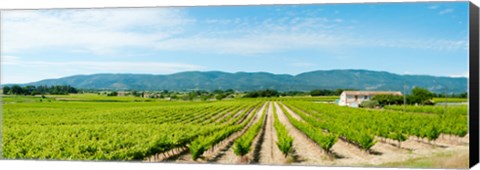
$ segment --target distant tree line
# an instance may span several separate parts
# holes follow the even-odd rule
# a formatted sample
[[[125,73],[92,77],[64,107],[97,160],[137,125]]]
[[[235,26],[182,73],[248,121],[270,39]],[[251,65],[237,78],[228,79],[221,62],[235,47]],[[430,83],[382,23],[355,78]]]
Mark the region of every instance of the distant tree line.
[[[280,92],[276,90],[271,89],[267,89],[265,90],[259,90],[247,92],[246,93],[243,97],[246,98],[270,97],[289,96],[309,96],[307,95],[314,96],[339,96],[343,91],[348,90],[356,90],[354,89],[337,89],[333,90],[323,89],[316,89],[309,91],[290,91]]]
[[[118,92],[114,91],[109,93],[108,92],[107,96],[118,96]]]
[[[95,91],[89,90],[90,92],[94,92],[99,95],[114,96],[130,96],[150,98],[159,98],[161,99],[168,98],[172,100],[186,100],[184,101],[200,100],[205,101],[214,99],[221,100],[227,98],[234,98],[236,92],[232,89],[222,90],[218,89],[211,91],[202,90],[182,91],[165,90],[151,91],[134,91],[136,90],[130,91],[129,90],[123,91],[98,91],[100,90]]]
[[[217,89],[217,90],[210,91],[202,90],[195,90],[187,92],[186,92],[182,95],[178,92],[165,90],[161,93],[160,94],[159,98],[169,97],[174,100],[180,99],[183,100],[194,100],[198,99],[202,101],[206,101],[211,99],[222,100],[226,98],[233,98],[235,93],[236,92],[232,89],[224,90]]]
[[[468,97],[468,93],[466,92],[462,92],[464,93],[454,94],[456,93],[448,94],[446,95],[449,98],[466,98]],[[443,98],[445,97],[445,95],[446,94],[438,93],[433,93],[434,97]]]
[[[66,95],[70,93],[78,93],[79,91],[75,88],[68,85],[45,86],[25,86],[23,87],[18,85],[15,85],[11,86],[4,86],[3,89],[3,94],[8,95],[36,95],[43,94],[62,95]]]
[[[316,89],[311,91],[310,90],[310,95],[313,96],[337,96],[342,95],[340,94],[344,91],[349,91],[347,90],[354,91],[357,89],[338,89],[334,90],[322,89]]]
[[[276,90],[267,89],[265,90],[260,90],[248,92],[242,97],[246,98],[250,98],[267,97],[279,97],[280,95],[280,93]]]
[[[443,94],[437,94],[433,93],[426,89],[418,87],[416,87],[412,89],[412,94],[406,96],[406,104],[415,104],[426,105],[430,105],[434,104],[431,100],[435,97],[445,97],[445,95]],[[377,101],[379,105],[394,105],[403,104],[404,102],[404,96],[390,95],[377,95],[372,98],[372,101]],[[468,97],[466,92],[464,93],[447,95],[447,97],[460,98],[464,98]]]

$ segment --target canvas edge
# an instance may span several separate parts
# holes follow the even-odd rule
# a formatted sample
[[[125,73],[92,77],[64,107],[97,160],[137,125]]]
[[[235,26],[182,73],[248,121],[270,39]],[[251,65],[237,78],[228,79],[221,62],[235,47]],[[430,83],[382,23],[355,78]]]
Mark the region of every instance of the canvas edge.
[[[469,8],[469,68],[470,72],[469,79],[469,138],[469,149],[470,147],[469,156],[469,164],[470,168],[478,164],[479,160],[479,128],[480,130],[479,121],[480,121],[479,116],[479,97],[480,99],[479,90],[479,27],[479,8],[474,4],[470,1]]]

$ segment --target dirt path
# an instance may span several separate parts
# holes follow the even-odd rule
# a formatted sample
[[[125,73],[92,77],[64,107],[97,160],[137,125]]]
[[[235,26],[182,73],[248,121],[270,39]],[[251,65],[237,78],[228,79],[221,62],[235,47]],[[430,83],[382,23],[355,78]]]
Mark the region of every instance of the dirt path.
[[[333,162],[326,160],[327,157],[324,152],[315,142],[310,139],[302,132],[297,129],[290,123],[282,110],[277,102],[275,102],[274,105],[276,108],[278,117],[280,122],[285,125],[288,132],[294,138],[293,145],[294,152],[293,157],[295,158],[292,164],[315,165],[331,165]]]
[[[454,145],[467,145],[469,144],[469,140],[468,136],[462,137],[460,137],[452,135],[445,134],[441,134],[435,142],[436,143],[441,145],[445,145],[449,146]]]
[[[259,162],[260,156],[260,152],[263,150],[262,145],[264,141],[265,132],[266,126],[266,122],[267,118],[266,117],[268,115],[265,115],[265,119],[263,120],[259,134],[256,135],[255,139],[254,139],[251,147],[253,147],[253,149],[246,155],[248,164],[258,164]],[[267,105],[266,109],[268,109],[269,105],[267,102],[266,106]]]
[[[297,120],[303,121],[303,119],[299,116],[296,114],[291,114],[294,113],[288,106],[287,108],[284,104],[280,104],[283,105],[285,109],[289,112],[291,116]],[[275,102],[277,106],[278,104],[279,106],[279,103]],[[281,109],[277,109],[278,112],[278,110],[283,111]]]
[[[434,145],[430,144],[427,142],[421,142],[417,141],[416,137],[411,137],[411,136],[405,141],[401,142],[401,147],[404,148],[405,148],[416,151],[414,150],[430,149],[434,149],[435,147]]]
[[[273,107],[275,107],[271,101],[268,109],[266,117],[265,132],[262,145],[260,155],[259,163],[262,164],[281,164],[286,162],[286,161],[281,152],[278,148],[276,144],[278,140],[277,135],[275,129],[273,125],[274,121],[273,112]]]
[[[158,153],[149,157],[144,160],[146,162],[159,162],[164,161],[170,159],[174,157],[178,157],[178,156],[186,153],[187,151],[188,153],[188,148],[184,146],[185,147],[180,147],[172,149],[168,151],[162,153]]]
[[[208,161],[222,164],[238,164],[240,161],[240,157],[236,155],[235,154],[233,151],[233,143],[236,138],[230,142],[229,145],[228,145],[223,148],[213,157]],[[262,114],[264,109],[268,109],[266,107],[269,105],[265,104],[264,104],[261,109],[258,110],[255,116],[252,120],[250,124],[245,128],[244,129],[241,134],[238,135],[237,138],[241,136],[253,123],[257,122],[260,118]]]
[[[372,157],[371,156],[371,155],[362,150],[356,146],[345,141],[339,138],[335,144],[333,145],[331,149],[333,153],[337,154],[339,159],[336,159],[335,164],[340,165],[349,165],[361,162],[365,162]]]
[[[411,150],[404,148],[400,148],[395,145],[393,145],[389,143],[377,141],[377,142],[371,149],[380,153],[381,154],[401,154],[399,153],[404,154],[409,153]]]

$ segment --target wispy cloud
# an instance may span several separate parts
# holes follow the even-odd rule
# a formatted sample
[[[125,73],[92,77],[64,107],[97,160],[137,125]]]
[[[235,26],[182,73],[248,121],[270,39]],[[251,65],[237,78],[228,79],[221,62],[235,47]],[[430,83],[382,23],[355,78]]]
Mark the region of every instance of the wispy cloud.
[[[59,78],[72,75],[83,74],[108,73],[127,73],[150,74],[168,74],[186,71],[192,71],[205,70],[206,68],[200,65],[177,62],[142,61],[135,61],[131,62],[123,61],[115,61],[111,62],[99,61],[52,61],[26,60],[21,57],[15,56],[2,56],[1,59],[2,68],[1,83],[26,83],[49,78]]]
[[[5,12],[2,16],[3,21],[2,25],[4,38],[2,44],[5,54],[34,49],[56,48],[73,52],[80,51],[99,55],[112,54],[129,55],[120,52],[125,48],[132,47],[140,47],[153,50],[204,52],[222,54],[254,55],[309,48],[328,50],[334,47],[350,46],[373,47],[417,48],[440,50],[447,50],[466,49],[468,45],[467,40],[429,39],[410,38],[396,39],[369,37],[362,37],[353,30],[358,22],[344,22],[345,18],[332,18],[310,15],[304,15],[305,12],[296,13],[278,18],[239,18],[198,20],[188,16],[185,12],[178,8],[157,8],[153,9],[107,9],[85,10],[20,11],[13,11]],[[202,31],[191,31],[195,23],[203,25]],[[453,9],[447,9],[439,12],[443,14],[453,12]]]
[[[87,61],[69,61],[63,62],[41,61],[26,61],[22,60],[18,57],[14,56],[3,56],[2,59],[2,64],[6,66],[12,66],[35,69],[39,69],[62,70],[62,71],[69,70],[73,68],[80,70],[89,70],[92,72],[123,72],[146,73],[150,73],[163,74],[174,73],[183,71],[200,70],[204,69],[204,67],[199,65],[181,63],[171,62],[149,62],[145,61],[139,62],[115,62]]]
[[[111,53],[120,48],[125,47],[147,47],[155,41],[167,38],[180,32],[187,23],[195,22],[185,17],[181,10],[161,8],[156,9],[92,9],[70,10],[25,11],[8,11],[2,13],[2,33],[3,37],[2,46],[4,52],[8,53],[26,50],[39,49],[53,47],[88,51],[97,54]]]
[[[213,20],[208,20],[206,22],[229,25],[230,30],[212,31],[203,33],[188,37],[172,38],[156,42],[155,47],[160,50],[184,50],[223,54],[252,55],[283,52],[290,50],[307,49],[330,50],[340,47],[344,48],[355,47],[388,47],[395,48],[426,49],[443,51],[454,50],[464,50],[468,48],[468,39],[462,39],[455,40],[447,39],[425,39],[408,37],[400,39],[396,38],[376,37],[366,37],[355,34],[351,29],[359,22],[353,23],[342,22],[345,20],[339,18],[331,19],[323,17],[297,17],[293,16],[253,22],[247,19]]]
[[[464,77],[468,78],[469,76],[469,71],[466,71],[466,72],[459,74],[453,74],[448,77],[456,77],[454,78]]]
[[[445,15],[443,14],[453,13],[454,11],[454,9],[448,8],[450,9],[445,9],[440,11],[440,12],[437,13],[440,15]]]
[[[430,9],[434,10],[439,8],[439,6],[437,5],[431,5],[433,6],[429,6],[429,10]]]
[[[3,64],[15,64],[20,62],[19,58],[15,56],[1,56],[0,61]]]
[[[339,47],[349,48],[347,47],[380,47],[397,48],[420,49],[427,49],[440,51],[459,50],[464,50],[468,49],[468,40],[462,39],[458,40],[438,39],[382,39],[370,38],[354,37],[321,33],[266,33],[255,35],[246,35],[241,37],[221,38],[198,37],[190,38],[176,38],[158,42],[156,48],[164,50],[187,50],[205,52],[212,52],[222,54],[232,54],[251,55],[273,53],[297,49],[308,49],[327,50],[336,49]]]

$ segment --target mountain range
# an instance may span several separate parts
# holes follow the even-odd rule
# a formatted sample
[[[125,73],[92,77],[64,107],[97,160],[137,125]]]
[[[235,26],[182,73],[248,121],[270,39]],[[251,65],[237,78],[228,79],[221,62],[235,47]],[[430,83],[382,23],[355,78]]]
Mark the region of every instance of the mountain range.
[[[448,93],[461,93],[467,91],[468,78],[462,77],[458,78],[448,77],[442,77],[423,75],[402,75],[381,71],[359,70],[348,69],[350,70],[323,70],[307,72],[295,75],[283,74],[274,74],[266,72],[240,72],[232,73],[217,71],[191,71],[165,75],[137,74],[105,74],[77,75],[55,79],[47,79],[22,85],[70,85],[76,88],[89,89],[136,90],[199,90],[232,89],[242,91],[246,91],[266,89],[275,89],[281,91],[307,91],[315,89],[334,89],[343,88],[363,90],[376,90],[403,91],[404,87],[404,81],[406,81],[408,91],[414,87],[422,87],[437,93],[444,93],[447,86]]]

